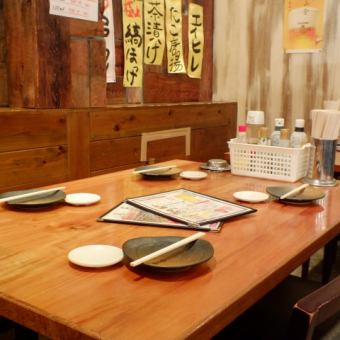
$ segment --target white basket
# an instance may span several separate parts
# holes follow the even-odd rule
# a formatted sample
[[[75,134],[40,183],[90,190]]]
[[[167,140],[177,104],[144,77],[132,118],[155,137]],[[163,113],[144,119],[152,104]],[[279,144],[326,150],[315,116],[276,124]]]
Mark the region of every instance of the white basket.
[[[294,182],[306,176],[308,170],[310,149],[309,147],[299,148],[289,148],[260,145],[237,143],[236,139],[233,139],[228,142],[230,153],[231,173],[238,175],[255,177],[278,180],[285,181]]]

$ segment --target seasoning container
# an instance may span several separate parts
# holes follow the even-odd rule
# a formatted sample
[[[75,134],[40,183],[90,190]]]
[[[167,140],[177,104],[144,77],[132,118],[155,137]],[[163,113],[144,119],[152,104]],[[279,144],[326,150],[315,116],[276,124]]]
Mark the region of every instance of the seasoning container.
[[[239,125],[237,140],[238,143],[247,143],[247,126],[245,125]]]
[[[280,134],[279,146],[282,147],[288,147],[290,146],[289,129],[281,129]]]
[[[275,122],[275,126],[274,130],[271,135],[270,140],[271,138],[271,145],[274,146],[279,146],[280,136],[280,132],[284,127],[284,118],[277,118],[273,121]]]
[[[259,140],[258,144],[261,145],[268,145],[271,143],[269,143],[270,141],[268,137],[268,128],[266,127],[261,127],[259,131]]]
[[[290,138],[290,146],[293,148],[299,148],[301,147],[308,142],[308,139],[306,134],[304,130],[304,126],[305,122],[304,119],[296,119],[295,124],[295,129]]]
[[[259,140],[259,131],[261,127],[264,127],[264,112],[262,111],[249,111],[248,110],[246,123],[247,127],[247,139],[248,143],[253,144],[258,144]]]

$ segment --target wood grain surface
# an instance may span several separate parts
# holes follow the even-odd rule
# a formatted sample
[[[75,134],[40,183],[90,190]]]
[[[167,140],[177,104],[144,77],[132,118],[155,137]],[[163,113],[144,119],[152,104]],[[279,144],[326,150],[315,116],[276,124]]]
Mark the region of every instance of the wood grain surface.
[[[87,244],[110,244],[120,247],[128,239],[144,236],[190,236],[194,231],[165,228],[136,226],[97,222],[97,218],[125,198],[180,188],[185,188],[235,202],[232,194],[237,191],[246,190],[265,191],[267,186],[287,183],[235,176],[228,173],[209,173],[207,179],[200,181],[187,181],[179,178],[165,181],[148,181],[132,173],[132,169],[66,183],[66,193],[89,192],[101,195],[101,201],[94,206],[76,207],[62,204],[43,211],[21,211],[9,210],[4,204],[0,208],[0,314],[25,325],[53,339],[137,339],[181,339],[186,338],[199,339],[211,337],[263,295],[322,246],[340,232],[340,212],[338,206],[340,195],[340,187],[325,188],[326,196],[318,204],[295,206],[284,205],[276,201],[247,205],[257,209],[256,213],[230,220],[225,223],[220,233],[209,233],[204,237],[214,246],[215,256],[207,263],[186,272],[169,274],[132,270],[123,263],[101,269],[88,269],[71,265],[66,258],[71,249]],[[171,164],[176,164],[184,170],[199,170],[199,163],[172,160]]]

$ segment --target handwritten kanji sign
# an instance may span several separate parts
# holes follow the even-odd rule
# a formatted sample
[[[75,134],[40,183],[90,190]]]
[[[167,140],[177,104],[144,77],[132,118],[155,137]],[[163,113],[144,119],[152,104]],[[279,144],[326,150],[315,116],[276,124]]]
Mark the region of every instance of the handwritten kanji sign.
[[[168,73],[185,73],[186,71],[184,61],[183,52],[182,29],[182,0],[166,0],[166,34],[168,69]]]
[[[142,87],[143,73],[143,27],[142,8],[143,2],[140,0],[122,0],[123,18],[123,30],[124,52],[124,76],[123,83],[124,87]]]
[[[204,46],[204,39],[203,16],[203,7],[193,3],[189,3],[189,15],[188,38],[189,49],[188,60],[188,68],[187,72],[189,77],[194,78],[201,78],[202,67]]]
[[[145,0],[144,3],[144,37],[145,42],[144,53],[144,60],[145,64],[157,65],[161,65],[163,58],[165,46],[165,7],[164,0]]]

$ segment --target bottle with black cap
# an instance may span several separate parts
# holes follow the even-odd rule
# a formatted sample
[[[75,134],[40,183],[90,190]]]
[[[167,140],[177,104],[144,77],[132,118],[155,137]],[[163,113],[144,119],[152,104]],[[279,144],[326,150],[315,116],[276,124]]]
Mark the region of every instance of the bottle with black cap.
[[[295,129],[290,138],[290,146],[293,148],[300,148],[309,141],[306,134],[304,130],[304,126],[305,122],[304,119],[296,119],[295,124]]]

